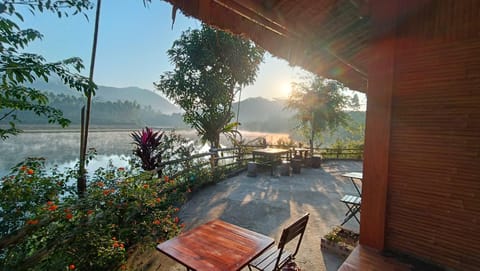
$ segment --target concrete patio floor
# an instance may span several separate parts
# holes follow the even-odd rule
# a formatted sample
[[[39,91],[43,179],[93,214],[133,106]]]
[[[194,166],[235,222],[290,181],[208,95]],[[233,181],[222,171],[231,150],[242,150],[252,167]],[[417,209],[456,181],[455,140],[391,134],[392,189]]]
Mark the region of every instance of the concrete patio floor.
[[[354,186],[347,178],[341,177],[343,173],[362,170],[362,161],[328,161],[323,163],[320,169],[302,168],[301,174],[296,174],[289,176],[271,177],[268,170],[261,171],[257,177],[247,177],[245,172],[199,191],[182,207],[179,215],[182,222],[186,224],[185,231],[214,219],[219,218],[226,221],[272,237],[278,242],[282,229],[307,211],[311,215],[299,253],[295,261],[302,270],[322,271],[326,270],[330,271],[337,270],[343,259],[320,249],[320,240],[332,227],[341,223],[347,210],[345,205],[338,200],[346,193],[355,194]],[[141,264],[144,270],[155,270],[168,271],[187,270],[182,266],[159,252],[154,252],[148,257],[144,257]],[[358,231],[359,227],[358,223],[353,219],[343,226]]]

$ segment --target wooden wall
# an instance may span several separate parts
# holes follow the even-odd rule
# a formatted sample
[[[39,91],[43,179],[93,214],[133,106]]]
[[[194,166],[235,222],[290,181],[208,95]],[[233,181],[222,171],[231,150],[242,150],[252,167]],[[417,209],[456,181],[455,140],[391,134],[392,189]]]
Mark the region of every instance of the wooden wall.
[[[395,75],[392,102],[389,163],[385,244],[387,249],[407,253],[431,262],[457,270],[480,270],[480,1],[470,0],[439,0],[427,2],[424,6],[413,9],[407,3],[401,7],[395,52]]]

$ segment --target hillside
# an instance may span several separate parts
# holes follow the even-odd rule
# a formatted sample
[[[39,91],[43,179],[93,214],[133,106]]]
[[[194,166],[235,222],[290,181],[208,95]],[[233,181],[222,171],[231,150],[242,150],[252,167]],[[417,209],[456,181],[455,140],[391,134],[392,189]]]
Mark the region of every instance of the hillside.
[[[298,123],[293,117],[295,112],[284,109],[286,100],[270,100],[260,97],[255,98],[249,98],[241,101],[240,106],[239,122],[241,123],[241,129],[252,131],[286,133],[293,133],[296,140],[306,140],[300,135],[293,132]],[[329,146],[333,144],[338,140],[342,140],[346,139],[353,140],[359,140],[364,137],[365,111],[350,111],[347,112],[351,119],[351,127],[340,127],[332,133],[325,133],[322,142],[322,146]],[[232,105],[236,115],[238,103]]]
[[[99,102],[134,101],[142,107],[151,107],[152,110],[165,114],[181,113],[181,109],[164,98],[150,90],[134,87],[119,88],[99,85],[96,94],[92,100]],[[35,82],[32,86],[41,90],[55,94],[60,94],[78,96],[82,94],[70,89],[57,80],[52,80],[48,83],[41,81]]]
[[[285,104],[285,100],[270,100],[259,97],[254,98],[249,98],[240,102],[240,108],[239,121],[241,124],[241,129],[253,131],[272,132],[289,132],[294,126],[294,122],[292,118],[294,112],[284,110]],[[237,113],[238,103],[234,103],[232,107],[236,116]]]
[[[240,111],[239,118],[240,122],[244,122],[261,121],[259,122],[267,121],[273,118],[282,118],[287,119],[293,116],[294,112],[290,111],[284,109],[285,105],[285,100],[270,100],[260,97],[246,99],[240,102]],[[236,114],[239,103],[235,102],[232,107]]]

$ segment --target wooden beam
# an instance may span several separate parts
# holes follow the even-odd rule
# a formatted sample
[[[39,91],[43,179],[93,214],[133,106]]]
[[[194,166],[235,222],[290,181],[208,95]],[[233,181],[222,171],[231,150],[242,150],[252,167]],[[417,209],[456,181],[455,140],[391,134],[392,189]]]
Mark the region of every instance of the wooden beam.
[[[361,214],[360,237],[360,244],[380,250],[384,249],[385,241],[385,234],[389,162],[392,95],[395,84],[395,20],[398,10],[398,0],[372,0],[371,5],[372,27],[373,31],[370,50],[369,77],[367,95],[367,106],[364,159]]]
[[[295,52],[296,58],[294,63],[320,75],[341,81],[346,81],[348,87],[356,90],[365,91],[363,82],[366,80],[366,72],[352,63],[349,59],[344,58],[324,46],[316,46],[312,44],[303,36],[296,33],[295,29],[290,29],[280,21],[276,21],[277,18],[271,13],[265,13],[267,10],[261,5],[253,1],[227,0],[166,0],[183,11],[186,15],[194,17],[201,20],[206,23],[235,34],[243,35],[249,38],[272,53],[272,54],[290,61],[291,52]],[[312,63],[312,57],[321,58],[320,62]],[[347,76],[355,79],[353,79],[344,77]]]

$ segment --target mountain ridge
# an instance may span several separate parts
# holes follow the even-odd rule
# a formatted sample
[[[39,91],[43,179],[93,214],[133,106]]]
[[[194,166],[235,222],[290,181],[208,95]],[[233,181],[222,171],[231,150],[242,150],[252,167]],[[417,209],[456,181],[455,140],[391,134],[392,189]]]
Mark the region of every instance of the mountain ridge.
[[[179,107],[173,104],[165,98],[153,91],[135,86],[127,87],[115,87],[99,85],[94,97],[93,101],[105,102],[128,101],[134,101],[143,107],[150,107],[155,111],[170,115],[176,113],[181,113],[182,111]],[[50,80],[49,82],[39,81],[32,84],[32,86],[44,92],[50,92],[57,95],[63,94],[77,97],[82,95],[82,94],[69,88],[58,80]]]

